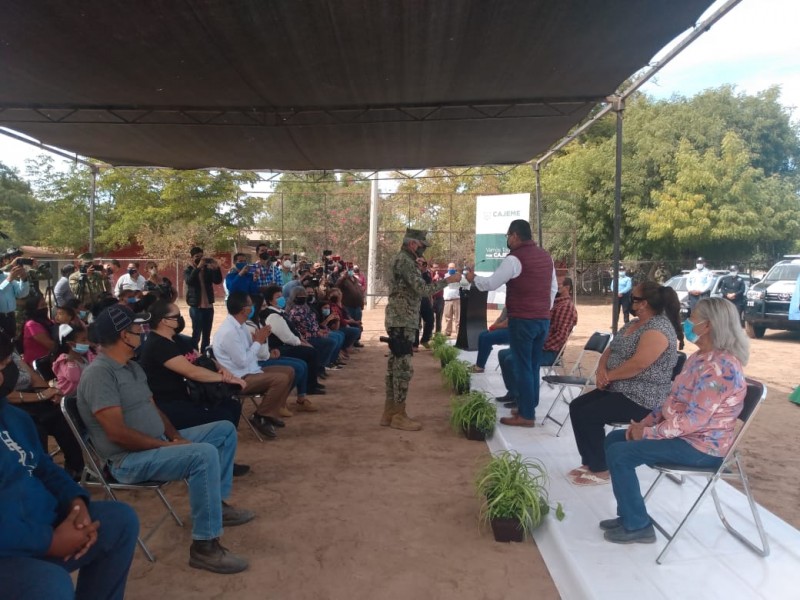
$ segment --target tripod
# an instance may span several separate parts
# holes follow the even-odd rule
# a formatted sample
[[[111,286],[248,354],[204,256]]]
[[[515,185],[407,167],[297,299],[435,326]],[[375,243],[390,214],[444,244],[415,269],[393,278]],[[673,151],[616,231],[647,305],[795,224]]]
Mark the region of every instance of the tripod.
[[[52,283],[52,279],[48,279],[46,287],[44,294],[45,299],[48,309],[48,314],[50,314],[52,319],[54,316],[54,306],[57,307],[57,303],[55,301],[54,293],[54,289]]]

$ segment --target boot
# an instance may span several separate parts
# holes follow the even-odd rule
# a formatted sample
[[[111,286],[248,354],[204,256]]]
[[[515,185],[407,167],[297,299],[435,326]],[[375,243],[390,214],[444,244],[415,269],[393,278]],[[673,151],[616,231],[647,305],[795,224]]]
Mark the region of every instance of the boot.
[[[189,565],[194,568],[207,570],[215,573],[226,574],[234,574],[248,569],[248,563],[246,559],[230,552],[219,543],[219,538],[215,538],[210,540],[194,540],[190,548],[190,556]]]
[[[398,406],[394,415],[391,420],[390,425],[391,428],[407,431],[417,431],[422,429],[422,424],[409,418],[406,413],[405,408],[405,403],[400,403]]]
[[[389,426],[391,423],[393,417],[398,406],[394,401],[390,399],[386,399],[385,402],[384,411],[380,421],[380,426]]]

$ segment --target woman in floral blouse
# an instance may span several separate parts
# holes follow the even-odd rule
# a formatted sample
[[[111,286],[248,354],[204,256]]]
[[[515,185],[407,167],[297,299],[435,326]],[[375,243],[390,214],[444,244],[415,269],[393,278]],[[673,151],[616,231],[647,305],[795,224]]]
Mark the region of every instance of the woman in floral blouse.
[[[318,350],[322,360],[322,364],[329,368],[333,367],[337,359],[339,351],[344,340],[344,336],[330,336],[329,329],[320,327],[314,312],[307,304],[307,290],[303,287],[297,287],[291,290],[289,303],[287,305],[287,316],[300,335],[301,339],[309,343]]]
[[[606,540],[617,543],[655,542],[654,527],[647,513],[635,469],[640,464],[664,463],[707,468],[718,468],[733,441],[735,422],[742,409],[747,387],[743,370],[749,356],[749,341],[742,331],[735,305],[722,298],[707,298],[697,303],[690,320],[684,321],[684,331],[687,339],[698,345],[698,351],[688,359],[682,372],[675,380],[664,404],[637,423],[632,421],[629,429],[612,431],[606,438],[606,454],[619,517],[599,522]]]

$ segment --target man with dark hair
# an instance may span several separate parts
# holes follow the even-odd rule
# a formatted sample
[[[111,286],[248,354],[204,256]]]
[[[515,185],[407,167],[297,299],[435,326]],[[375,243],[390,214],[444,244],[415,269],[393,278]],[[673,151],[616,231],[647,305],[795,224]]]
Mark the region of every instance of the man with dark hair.
[[[204,258],[204,250],[199,247],[193,247],[190,251],[191,261],[184,270],[184,277],[186,285],[186,301],[189,307],[190,318],[192,323],[192,339],[194,346],[202,352],[209,346],[214,315],[214,294],[213,285],[222,283],[223,279],[219,265],[213,258]]]
[[[471,270],[467,275],[467,280],[474,283],[479,290],[486,291],[495,290],[506,283],[506,300],[511,354],[514,360],[519,398],[519,412],[509,417],[503,417],[499,422],[512,426],[533,427],[535,422],[535,410],[539,400],[539,370],[543,345],[549,331],[550,312],[557,289],[557,285],[553,260],[548,253],[533,242],[530,225],[526,220],[518,219],[511,222],[507,231],[507,242],[510,252],[502,261],[498,269],[490,277],[479,277]]]
[[[0,441],[0,512],[2,519],[0,530],[0,593],[5,598],[89,598],[122,600],[139,528],[136,514],[128,505],[117,502],[91,501],[88,493],[73,481],[65,471],[56,465],[41,445],[33,422],[28,414],[9,404],[7,396],[14,388],[20,371],[12,359],[13,341],[4,332],[0,332]],[[76,591],[69,573],[79,569]]]
[[[426,232],[407,228],[400,252],[392,259],[389,277],[389,297],[385,314],[385,324],[389,339],[390,356],[387,367],[386,384],[386,400],[380,425],[408,431],[421,430],[422,424],[410,419],[406,413],[406,400],[408,389],[413,373],[412,359],[414,339],[419,329],[420,311],[420,299],[444,288],[447,284],[459,281],[462,274],[455,274],[436,283],[425,284],[416,262],[428,245]]]
[[[235,292],[243,292],[250,295],[257,295],[259,291],[254,274],[247,260],[247,255],[243,253],[236,253],[233,257],[233,266],[225,278],[225,284],[229,294]]]
[[[226,302],[228,315],[215,334],[213,347],[216,360],[234,375],[247,383],[241,394],[264,396],[250,422],[266,437],[272,439],[277,437],[276,429],[285,425],[281,418],[281,409],[286,410],[286,402],[294,383],[295,373],[290,366],[274,366],[260,367],[258,363],[258,352],[262,345],[266,345],[272,329],[268,326],[259,328],[251,335],[245,323],[256,317],[256,308],[247,294],[243,292],[232,292]]]
[[[135,483],[152,480],[165,481],[187,480],[192,518],[192,541],[189,563],[192,567],[225,574],[243,571],[248,565],[246,559],[231,553],[219,544],[223,526],[242,525],[256,516],[250,511],[235,508],[224,502],[231,494],[234,456],[237,446],[237,429],[228,421],[218,421],[178,431],[154,403],[144,370],[133,358],[141,339],[142,325],[149,320],[149,314],[134,314],[126,307],[115,305],[103,310],[90,328],[90,338],[104,349],[82,374],[78,389],[78,409],[98,452],[107,462],[112,475],[122,483]]]

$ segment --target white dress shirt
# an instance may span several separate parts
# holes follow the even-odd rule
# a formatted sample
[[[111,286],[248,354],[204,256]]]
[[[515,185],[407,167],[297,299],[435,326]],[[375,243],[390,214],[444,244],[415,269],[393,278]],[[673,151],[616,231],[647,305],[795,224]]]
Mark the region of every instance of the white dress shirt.
[[[213,338],[213,350],[215,358],[228,370],[236,376],[241,378],[249,374],[261,373],[262,369],[258,364],[258,355],[262,344],[252,340],[249,330],[245,324],[240,324],[232,315],[228,315],[218,329]]]
[[[128,289],[135,289],[140,291],[144,291],[146,280],[141,274],[135,279],[131,277],[127,272],[118,279],[118,280],[114,288],[114,295],[118,298],[121,290]]]
[[[475,275],[474,283],[477,288],[482,291],[492,291],[497,289],[509,281],[521,275],[522,271],[522,267],[521,263],[517,257],[510,254],[504,258],[496,271],[491,275],[487,277]],[[558,288],[558,284],[554,265],[551,279],[550,308],[552,309],[553,304]]]

